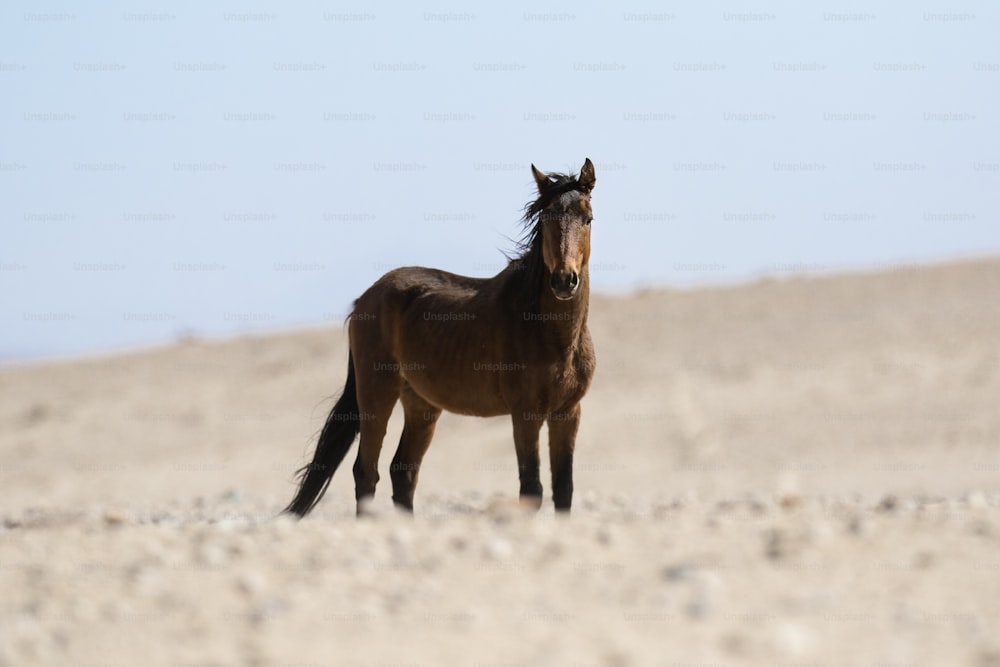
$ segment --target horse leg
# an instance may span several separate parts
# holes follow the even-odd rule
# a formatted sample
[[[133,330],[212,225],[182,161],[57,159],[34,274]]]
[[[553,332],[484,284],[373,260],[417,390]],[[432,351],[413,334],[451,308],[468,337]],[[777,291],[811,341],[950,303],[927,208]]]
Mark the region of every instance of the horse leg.
[[[400,393],[400,400],[404,409],[404,426],[399,444],[391,464],[390,473],[393,489],[393,501],[398,508],[412,512],[415,487],[417,483],[420,465],[432,439],[437,421],[441,413],[441,409],[432,405],[415,393],[408,384],[404,384]]]
[[[553,500],[557,511],[569,511],[572,503],[573,487],[573,457],[575,445],[575,439],[578,429],[580,417],[580,407],[578,403],[567,411],[550,414],[548,419],[550,464],[552,476]]]
[[[359,369],[357,383],[360,429],[360,440],[357,457],[353,468],[358,515],[361,515],[364,501],[374,496],[375,488],[379,479],[378,468],[379,455],[389,419],[399,394],[400,379],[398,375],[382,371],[372,371]]]
[[[515,446],[518,464],[520,485],[520,498],[522,505],[537,510],[541,507],[543,489],[540,479],[539,436],[542,421],[532,418],[533,413],[526,412],[513,415],[513,425]]]

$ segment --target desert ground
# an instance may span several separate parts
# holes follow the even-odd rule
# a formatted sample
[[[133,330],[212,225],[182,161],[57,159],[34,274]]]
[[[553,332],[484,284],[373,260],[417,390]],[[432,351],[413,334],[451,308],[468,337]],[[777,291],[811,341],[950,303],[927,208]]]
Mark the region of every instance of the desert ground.
[[[444,415],[421,472],[413,518],[391,509],[388,466],[401,426],[397,409],[383,450],[382,479],[371,518],[355,519],[350,457],[315,512],[300,522],[277,514],[294,493],[294,471],[310,458],[315,437],[345,378],[347,350],[343,326],[212,341],[187,338],[168,347],[78,360],[0,366],[0,665],[315,665],[402,666],[627,665],[939,666],[1000,666],[1000,258],[820,277],[790,277],[733,287],[650,291],[591,299],[591,326],[599,361],[577,444],[575,503],[570,517],[556,516],[547,497],[542,512],[526,514],[518,506],[516,465],[508,420]]]

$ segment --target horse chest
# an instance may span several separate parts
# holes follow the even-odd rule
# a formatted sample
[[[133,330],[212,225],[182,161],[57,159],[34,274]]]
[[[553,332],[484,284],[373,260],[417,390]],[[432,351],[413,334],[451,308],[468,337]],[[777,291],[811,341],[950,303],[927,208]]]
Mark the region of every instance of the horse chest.
[[[548,401],[550,409],[556,409],[579,402],[583,397],[588,389],[593,375],[593,367],[577,354],[572,357],[560,363],[553,365],[550,370],[550,384]]]

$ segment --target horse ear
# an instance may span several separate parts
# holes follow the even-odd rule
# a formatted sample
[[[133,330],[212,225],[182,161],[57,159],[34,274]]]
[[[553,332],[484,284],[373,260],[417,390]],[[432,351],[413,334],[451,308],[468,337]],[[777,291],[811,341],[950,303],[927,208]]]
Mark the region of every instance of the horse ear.
[[[538,190],[540,194],[549,188],[554,182],[545,174],[537,169],[533,163],[531,166],[532,173],[537,185]]]
[[[578,181],[580,188],[589,193],[594,187],[596,183],[596,178],[593,164],[589,158],[586,158],[584,164],[581,169]]]

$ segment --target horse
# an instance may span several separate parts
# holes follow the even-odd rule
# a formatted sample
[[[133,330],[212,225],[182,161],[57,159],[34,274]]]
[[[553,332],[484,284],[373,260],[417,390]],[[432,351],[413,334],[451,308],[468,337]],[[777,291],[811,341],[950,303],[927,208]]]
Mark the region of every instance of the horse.
[[[574,448],[581,417],[580,403],[589,388],[596,366],[595,349],[587,326],[590,287],[588,270],[592,219],[591,194],[596,182],[594,166],[588,157],[578,174],[544,173],[530,165],[539,195],[524,208],[524,236],[504,269],[491,278],[467,277],[432,268],[410,266],[394,269],[382,276],[357,299],[348,318],[349,350],[346,382],[321,431],[311,463],[298,470],[298,492],[284,511],[302,518],[310,512],[325,493],[335,471],[360,433],[360,444],[353,469],[358,516],[362,515],[379,482],[378,460],[388,421],[397,401],[403,405],[404,427],[390,469],[393,502],[397,508],[411,513],[420,468],[442,410],[477,417],[511,415],[520,486],[519,501],[533,511],[541,508],[543,489],[540,473],[539,434],[543,422],[547,423],[553,503],[557,512],[568,512],[572,505]]]

